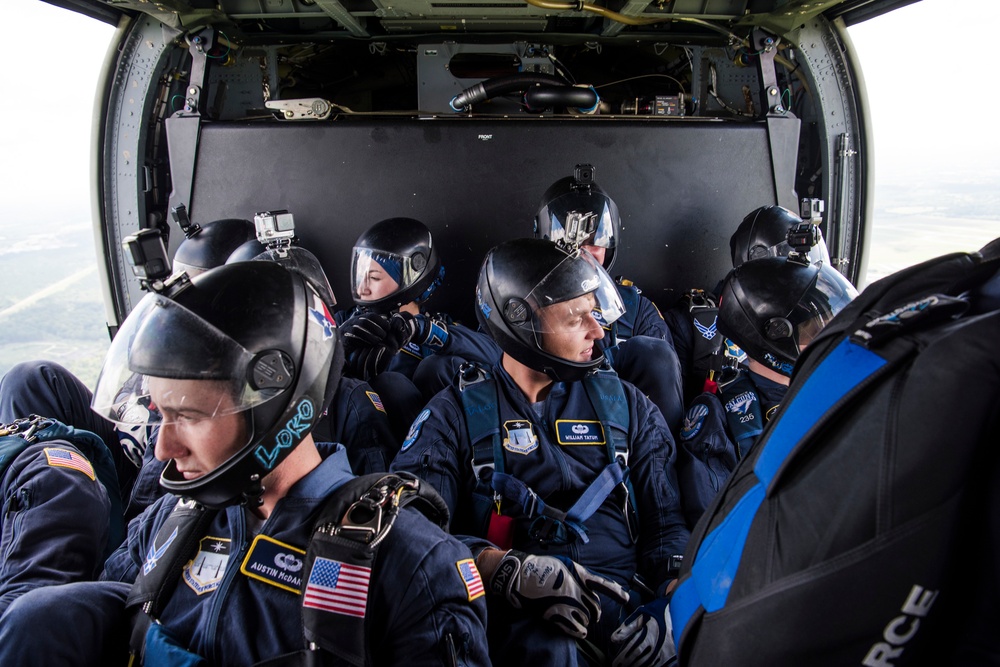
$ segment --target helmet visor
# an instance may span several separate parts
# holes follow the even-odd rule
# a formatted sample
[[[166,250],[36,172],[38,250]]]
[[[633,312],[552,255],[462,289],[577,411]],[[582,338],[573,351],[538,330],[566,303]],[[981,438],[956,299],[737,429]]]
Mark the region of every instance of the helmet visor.
[[[377,302],[411,286],[421,277],[426,266],[426,257],[421,254],[415,254],[412,259],[394,253],[355,247],[352,262],[352,291],[356,303]]]
[[[616,204],[604,194],[585,194],[573,192],[557,198],[545,206],[539,214],[543,225],[546,221],[549,227],[547,235],[550,240],[562,241],[575,246],[586,245],[614,249],[617,243],[616,224],[619,215]]]
[[[267,402],[281,392],[275,387],[256,388],[250,384],[250,371],[254,356],[240,344],[186,308],[159,294],[148,294],[136,307],[126,320],[112,342],[100,374],[92,402],[94,411],[113,421],[126,424],[168,423],[205,419],[244,411]],[[138,404],[150,405],[150,410],[131,409]],[[287,382],[287,378],[275,378],[275,385]]]
[[[590,252],[576,250],[551,271],[531,290],[526,299],[530,314],[524,313],[521,318],[514,317],[514,325],[529,329],[538,347],[542,350],[563,359],[576,362],[588,361],[593,352],[592,341],[603,337],[603,329],[624,314],[624,305],[614,283]],[[517,325],[518,318],[524,320]]]
[[[827,266],[821,266],[815,283],[797,303],[788,318],[795,330],[795,340],[799,350],[804,349],[834,317],[858,295],[857,290],[837,271]]]

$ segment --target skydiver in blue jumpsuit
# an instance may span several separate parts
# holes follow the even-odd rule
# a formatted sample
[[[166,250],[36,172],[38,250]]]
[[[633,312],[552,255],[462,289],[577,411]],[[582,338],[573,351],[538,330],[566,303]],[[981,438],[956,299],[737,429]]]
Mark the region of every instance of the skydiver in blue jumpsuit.
[[[108,471],[113,472],[111,457],[103,442],[95,434],[79,432],[52,421],[25,419],[19,422],[9,421],[0,426],[0,493],[3,500],[0,522],[0,617],[16,598],[35,588],[76,581],[89,581],[96,578],[109,551],[115,548],[123,536],[120,502],[117,507],[117,527],[111,531],[112,503],[92,458],[98,462],[102,456]],[[114,479],[112,485],[115,496],[119,493]]]
[[[693,527],[726,481],[738,462],[748,454],[767,424],[775,415],[785,395],[795,362],[800,352],[831,319],[857,295],[855,288],[836,270],[823,263],[811,264],[800,255],[796,258],[768,257],[742,263],[729,274],[723,283],[718,317],[720,332],[747,353],[747,364],[719,384],[717,393],[705,392],[696,397],[688,409],[678,438],[680,447],[678,469],[685,514],[689,527]]]
[[[606,336],[597,343],[619,375],[639,388],[655,403],[674,432],[680,423],[684,407],[681,382],[681,369],[669,328],[655,305],[629,280],[619,276],[616,286],[626,310],[617,321],[605,324]],[[535,217],[534,230],[535,237],[568,243],[587,249],[609,272],[615,261],[622,234],[620,213],[616,204],[594,180],[595,169],[591,164],[576,165],[573,175],[559,179],[546,190]]]
[[[611,324],[624,310],[612,280],[589,252],[538,239],[519,239],[493,248],[483,264],[477,290],[477,316],[504,351],[501,363],[465,367],[458,383],[435,396],[415,421],[391,469],[409,471],[438,488],[453,513],[452,533],[467,535],[490,590],[490,647],[494,664],[601,664],[603,655],[621,665],[662,665],[670,653],[664,597],[687,541],[674,469],[674,441],[658,409],[637,389],[608,370],[596,371],[607,363],[596,344],[605,335],[595,311]]]
[[[267,664],[318,664],[328,658],[342,665],[344,645],[356,645],[367,664],[487,665],[482,584],[468,549],[409,505],[396,510],[389,501],[403,497],[403,487],[379,501],[389,527],[378,525],[379,540],[369,547],[341,532],[339,537],[372,557],[370,561],[330,558],[330,541],[314,531],[318,514],[331,498],[350,504],[336,494],[354,482],[343,447],[316,444],[310,431],[337,387],[343,358],[338,334],[311,282],[273,262],[245,262],[215,269],[176,289],[145,296],[126,320],[109,351],[94,400],[95,410],[117,418],[116,404],[138,399],[125,388],[148,391],[162,418],[155,446],[157,457],[168,462],[161,481],[170,492],[129,525],[129,541],[110,557],[101,582],[42,588],[20,597],[0,621],[0,665],[105,664],[123,654],[130,635],[135,639],[131,650],[147,664],[251,665],[283,657]],[[26,643],[23,638],[43,624],[60,630],[58,640]],[[130,590],[138,596],[151,591],[150,603],[125,607]],[[431,506],[444,507],[434,493],[418,492]],[[351,514],[335,511],[337,532]],[[416,492],[421,483],[409,478],[410,491]]]
[[[343,330],[347,360],[346,374],[368,380],[383,394],[390,405],[390,417],[394,410],[401,409],[407,418],[395,421],[401,439],[426,400],[449,383],[460,365],[467,361],[492,363],[499,359],[501,351],[487,335],[456,323],[447,314],[432,314],[423,310],[445,274],[430,230],[421,222],[411,218],[391,218],[376,223],[361,235],[353,248],[352,267],[352,293],[356,307],[348,311],[337,313],[337,320]]]

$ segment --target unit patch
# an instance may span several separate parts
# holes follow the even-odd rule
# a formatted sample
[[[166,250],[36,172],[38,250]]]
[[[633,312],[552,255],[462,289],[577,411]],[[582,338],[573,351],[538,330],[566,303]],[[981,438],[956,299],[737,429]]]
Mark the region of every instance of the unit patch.
[[[96,478],[92,465],[84,456],[77,452],[59,448],[55,448],[45,447],[44,451],[49,466],[56,467],[62,467],[76,470],[88,476],[91,480],[95,480]]]
[[[431,415],[431,411],[425,408],[415,419],[408,432],[407,436],[402,445],[401,449],[405,450],[412,445],[419,436],[422,425]]]
[[[754,404],[757,400],[757,396],[753,392],[747,391],[739,394],[725,403],[725,408],[727,412],[737,415],[745,415],[749,413]]]
[[[679,435],[681,440],[687,441],[695,437],[700,431],[703,425],[705,417],[709,414],[709,408],[703,404],[697,403],[691,407],[685,415]]]
[[[195,557],[184,566],[182,574],[185,584],[199,596],[216,590],[221,582],[229,559],[231,539],[207,536],[199,541],[199,550]]]
[[[456,562],[457,568],[464,585],[467,591],[469,602],[477,599],[485,594],[484,587],[480,574],[475,564],[472,558]]]
[[[376,409],[386,414],[386,411],[380,397],[376,392],[372,391],[365,391],[366,394],[373,405]]]
[[[239,570],[247,576],[290,592],[296,594],[301,591],[302,583],[303,566],[306,552],[299,548],[283,543],[263,534],[257,534]]]
[[[557,441],[561,445],[601,445],[606,444],[603,426],[598,420],[555,420]]]
[[[502,444],[505,450],[518,454],[526,455],[535,450],[539,447],[539,441],[537,435],[533,432],[533,428],[530,422],[522,420],[509,420],[504,423],[503,427],[506,434]]]

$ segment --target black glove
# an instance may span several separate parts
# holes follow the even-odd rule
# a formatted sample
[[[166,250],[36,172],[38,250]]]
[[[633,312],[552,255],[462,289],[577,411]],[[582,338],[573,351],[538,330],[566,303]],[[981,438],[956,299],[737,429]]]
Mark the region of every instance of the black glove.
[[[582,566],[567,558],[531,555],[510,549],[504,556],[496,568],[490,580],[491,592],[504,596],[516,608],[536,611],[546,620],[553,622],[569,636],[582,639],[587,636],[590,621],[598,622],[602,613],[598,593],[603,593],[625,605],[629,597],[623,587],[614,581],[592,574]]]
[[[415,316],[405,312],[398,312],[393,314],[390,326],[403,339],[401,346],[410,343],[431,348],[437,351],[443,350],[449,342],[449,335],[447,318],[439,315],[435,316],[420,314]]]
[[[340,328],[345,352],[345,371],[347,375],[367,381],[384,371],[401,346],[398,334],[393,332],[388,315],[373,313],[362,313],[353,316],[344,322]]]

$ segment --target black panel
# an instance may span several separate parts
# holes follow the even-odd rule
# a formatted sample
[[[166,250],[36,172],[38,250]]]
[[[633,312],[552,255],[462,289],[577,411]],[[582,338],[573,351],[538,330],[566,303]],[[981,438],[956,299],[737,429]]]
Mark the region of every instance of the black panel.
[[[426,222],[436,237],[447,272],[445,283],[429,307],[471,322],[475,279],[483,256],[491,246],[508,239],[531,235],[534,213],[547,186],[582,162],[595,164],[598,183],[617,201],[624,222],[623,245],[611,273],[632,278],[661,308],[671,304],[687,287],[713,288],[730,267],[729,237],[744,215],[757,206],[776,203],[766,126],[762,123],[683,122],[580,122],[531,119],[504,121],[453,120],[340,122],[328,124],[259,124],[207,123],[202,128],[191,216],[198,223],[225,217],[252,217],[258,210],[287,209],[293,212],[299,237],[323,262],[342,307],[350,304],[348,285],[349,259],[354,241],[370,224],[391,216],[411,216]],[[781,183],[777,189],[791,190],[791,183]]]

